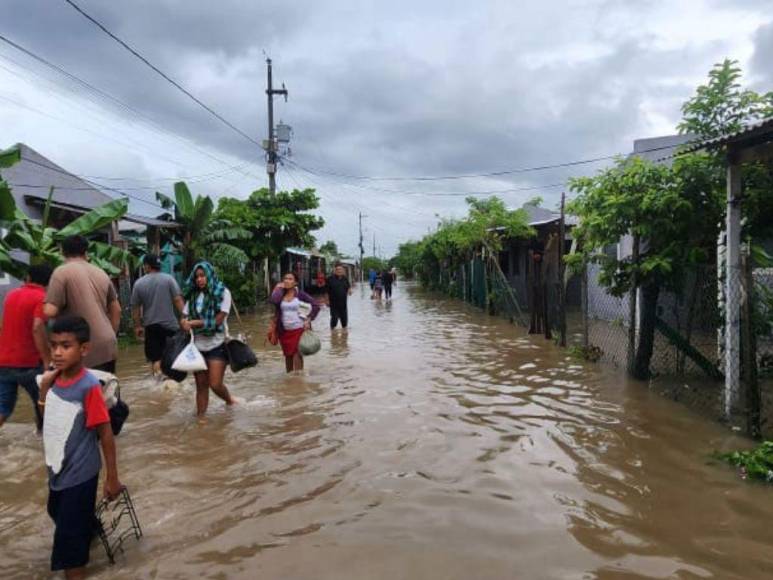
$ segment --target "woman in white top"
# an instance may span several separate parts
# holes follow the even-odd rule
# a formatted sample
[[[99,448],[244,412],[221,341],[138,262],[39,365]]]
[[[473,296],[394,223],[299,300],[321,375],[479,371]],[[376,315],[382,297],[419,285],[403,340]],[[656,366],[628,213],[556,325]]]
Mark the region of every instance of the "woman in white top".
[[[309,295],[298,288],[298,276],[293,272],[288,272],[283,277],[283,281],[276,286],[269,300],[276,308],[276,315],[274,321],[285,358],[287,372],[303,370],[304,366],[303,358],[299,349],[299,342],[304,331],[311,328],[311,321],[315,319],[320,309],[319,304]]]
[[[228,363],[228,358],[225,346],[225,323],[231,307],[231,293],[218,278],[212,265],[204,260],[195,265],[184,286],[183,295],[186,301],[180,326],[184,332],[194,332],[194,343],[207,363],[207,370],[194,373],[196,388],[196,405],[197,415],[204,415],[208,407],[210,389],[228,405],[233,405],[234,401],[223,381],[225,370]]]

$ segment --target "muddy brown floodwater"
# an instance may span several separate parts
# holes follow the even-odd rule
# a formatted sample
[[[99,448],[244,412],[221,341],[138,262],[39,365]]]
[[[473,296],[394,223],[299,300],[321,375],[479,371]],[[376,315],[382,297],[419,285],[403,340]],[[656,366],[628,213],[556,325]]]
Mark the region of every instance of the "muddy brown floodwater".
[[[96,578],[429,579],[716,578],[773,578],[773,496],[770,488],[741,482],[730,468],[710,462],[709,453],[749,444],[721,427],[597,364],[579,364],[552,344],[466,305],[399,284],[392,304],[374,303],[359,286],[351,300],[349,336],[327,331],[328,312],[324,309],[316,326],[324,341],[321,353],[308,359],[305,376],[285,376],[279,351],[261,346],[266,316],[245,321],[254,331],[260,366],[226,378],[242,404],[230,411],[215,399],[205,424],[193,419],[193,388],[156,385],[147,378],[139,347],[124,352],[119,364],[123,390],[133,413],[118,440],[121,478],[131,491],[146,535],[111,567],[97,545],[91,555]],[[18,413],[0,432],[0,578],[46,578],[53,529],[45,513],[46,487],[40,439],[31,431],[29,402],[21,398]]]

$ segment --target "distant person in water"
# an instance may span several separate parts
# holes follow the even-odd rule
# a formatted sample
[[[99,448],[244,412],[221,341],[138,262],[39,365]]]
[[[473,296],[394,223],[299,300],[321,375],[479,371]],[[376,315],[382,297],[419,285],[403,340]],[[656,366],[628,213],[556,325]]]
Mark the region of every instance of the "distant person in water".
[[[330,326],[332,330],[336,327],[340,319],[342,329],[346,329],[348,325],[348,316],[347,301],[352,292],[350,282],[341,263],[337,263],[334,268],[334,274],[329,277],[326,282],[330,312]]]
[[[375,282],[374,280],[372,298],[374,299],[381,300],[384,286],[383,285],[383,278],[381,272],[377,272]]]
[[[320,309],[318,303],[309,295],[298,288],[298,276],[293,272],[289,272],[284,275],[281,283],[277,284],[270,298],[270,302],[276,307],[275,322],[279,339],[285,358],[287,372],[303,370],[304,366],[303,358],[299,350],[299,343],[304,331],[311,329],[311,323],[316,317]]]
[[[183,288],[183,295],[186,301],[179,327],[186,332],[193,331],[195,345],[207,363],[207,370],[199,371],[194,374],[196,385],[196,412],[200,417],[206,413],[208,406],[210,389],[229,406],[235,402],[223,381],[226,367],[228,363],[228,357],[225,347],[225,326],[232,302],[231,294],[227,287],[219,280],[213,266],[209,262],[201,261],[194,266]]]
[[[372,292],[374,289],[377,276],[377,273],[375,269],[371,268],[368,275],[369,283]]]
[[[392,295],[393,277],[392,272],[385,270],[382,275],[385,299],[388,301],[391,300]]]

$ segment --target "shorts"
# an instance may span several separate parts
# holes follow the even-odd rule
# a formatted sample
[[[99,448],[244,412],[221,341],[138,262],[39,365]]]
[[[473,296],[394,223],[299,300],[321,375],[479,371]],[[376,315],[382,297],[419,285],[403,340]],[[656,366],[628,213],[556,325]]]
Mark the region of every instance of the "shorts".
[[[220,360],[228,363],[228,356],[227,351],[225,347],[225,343],[224,343],[206,352],[200,351],[201,355],[203,356],[206,361],[213,360]]]
[[[29,395],[32,400],[38,427],[42,428],[42,416],[37,403],[39,396],[39,389],[36,380],[36,375],[42,373],[42,367],[2,367],[0,370],[0,414],[6,418],[10,417],[14,410],[17,400],[18,386],[22,386]]]
[[[156,362],[161,361],[167,340],[175,334],[177,330],[171,330],[160,324],[152,324],[145,327],[145,332],[144,349],[146,359],[150,362]]]
[[[83,567],[88,563],[90,546],[92,541],[98,530],[98,522],[95,516],[95,508],[98,480],[98,475],[83,483],[61,490],[49,490],[48,507],[48,512],[55,525],[53,548],[51,558],[51,570],[55,571]]]

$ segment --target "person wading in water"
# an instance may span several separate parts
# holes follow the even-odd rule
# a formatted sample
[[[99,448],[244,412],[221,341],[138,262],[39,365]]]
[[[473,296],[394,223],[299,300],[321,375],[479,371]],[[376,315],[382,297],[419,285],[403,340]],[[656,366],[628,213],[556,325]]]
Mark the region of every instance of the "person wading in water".
[[[276,317],[275,321],[279,339],[285,358],[287,372],[303,370],[304,366],[303,358],[299,350],[299,342],[304,331],[311,328],[311,321],[315,319],[319,311],[319,305],[310,295],[298,289],[298,276],[292,272],[288,272],[283,277],[283,281],[277,284],[270,298],[270,302],[276,306]],[[303,314],[305,310],[309,315]]]
[[[228,389],[223,382],[225,370],[228,363],[228,357],[225,347],[225,330],[224,325],[231,307],[232,298],[229,290],[218,278],[213,267],[209,262],[201,261],[195,265],[184,286],[183,292],[186,302],[183,311],[183,317],[180,321],[180,328],[186,332],[193,331],[195,345],[207,363],[207,370],[194,373],[196,388],[196,411],[198,416],[202,416],[207,412],[210,389],[229,406],[235,403]]]
[[[330,313],[330,325],[331,329],[336,328],[339,320],[343,329],[347,329],[348,321],[347,300],[352,292],[350,283],[345,274],[343,265],[337,263],[334,268],[334,274],[327,279],[327,290]]]

